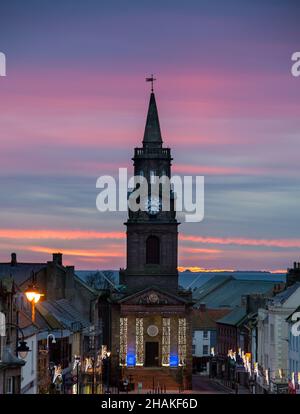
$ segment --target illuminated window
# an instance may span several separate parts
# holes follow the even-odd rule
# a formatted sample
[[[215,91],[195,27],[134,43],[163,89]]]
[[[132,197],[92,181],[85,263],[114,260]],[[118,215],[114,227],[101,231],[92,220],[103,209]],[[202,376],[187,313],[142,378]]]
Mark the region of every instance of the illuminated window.
[[[162,321],[162,366],[170,366],[170,318],[163,318]]]
[[[136,318],[136,365],[141,366],[143,366],[144,362],[144,347],[143,328],[143,318]]]
[[[185,365],[186,359],[186,319],[184,318],[179,318],[178,321],[178,351],[179,365],[181,366]]]
[[[120,318],[120,351],[119,355],[120,361],[119,360],[121,366],[126,366],[127,348],[127,326],[128,322],[127,318]]]

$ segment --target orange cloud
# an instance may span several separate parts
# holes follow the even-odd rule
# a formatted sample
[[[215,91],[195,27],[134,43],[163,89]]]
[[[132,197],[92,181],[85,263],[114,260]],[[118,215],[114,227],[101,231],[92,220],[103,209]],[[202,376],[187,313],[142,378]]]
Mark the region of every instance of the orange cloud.
[[[95,251],[91,250],[82,250],[64,249],[60,249],[60,252],[66,255],[73,256],[87,257],[91,258],[112,257],[123,257],[123,254],[120,252]],[[55,248],[51,248],[39,246],[30,246],[25,250],[33,251],[31,252],[47,253],[51,254],[56,250]]]
[[[191,272],[204,272],[202,273],[211,272],[234,272],[234,270],[232,269],[207,269],[200,267],[195,266],[191,266],[189,267],[178,267],[178,271],[182,272],[187,270]]]
[[[183,247],[179,250],[181,250],[181,252],[191,253],[195,253],[214,254],[222,253],[222,250],[218,249],[202,248],[195,248]]]

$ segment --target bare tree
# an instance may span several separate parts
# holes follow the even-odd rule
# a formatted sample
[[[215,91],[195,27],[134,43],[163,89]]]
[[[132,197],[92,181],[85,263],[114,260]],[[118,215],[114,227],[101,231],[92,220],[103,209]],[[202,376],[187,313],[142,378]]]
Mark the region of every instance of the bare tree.
[[[113,271],[109,270],[105,270],[103,271],[98,271],[91,273],[86,276],[86,283],[91,287],[96,290],[111,289],[113,285],[115,285],[117,282]]]

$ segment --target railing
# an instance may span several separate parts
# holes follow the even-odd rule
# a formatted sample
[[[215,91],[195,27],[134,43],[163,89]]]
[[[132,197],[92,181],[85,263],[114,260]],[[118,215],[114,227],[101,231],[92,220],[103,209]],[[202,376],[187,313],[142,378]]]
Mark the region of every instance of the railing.
[[[134,156],[136,157],[148,155],[160,155],[170,157],[170,148],[144,147],[146,148],[135,148]]]

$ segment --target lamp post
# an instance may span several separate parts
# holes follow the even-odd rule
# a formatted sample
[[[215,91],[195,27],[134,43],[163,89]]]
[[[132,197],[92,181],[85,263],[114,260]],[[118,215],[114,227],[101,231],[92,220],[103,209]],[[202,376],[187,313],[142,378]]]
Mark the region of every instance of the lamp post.
[[[32,322],[35,322],[35,304],[39,302],[40,298],[44,295],[38,291],[37,286],[33,283],[29,285],[25,291],[25,296],[26,294],[27,300],[31,303],[32,317]]]
[[[55,335],[50,333],[50,334],[47,335],[47,345],[46,345],[48,357],[48,366],[50,378],[50,385],[52,382],[52,380],[54,376],[54,370],[55,364],[50,360],[49,343],[49,339],[52,338],[52,344],[55,344],[56,342],[56,340]]]
[[[74,361],[76,368],[76,375],[77,379],[76,384],[76,391],[77,395],[80,394],[79,381],[79,368],[81,361],[81,360],[80,356],[76,356],[75,354]]]
[[[105,393],[108,394],[110,393],[109,385],[110,379],[110,360],[111,352],[109,351],[107,351],[104,356],[103,359],[104,362],[105,360],[106,372],[106,389]]]

